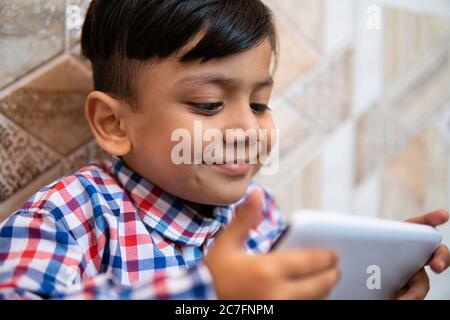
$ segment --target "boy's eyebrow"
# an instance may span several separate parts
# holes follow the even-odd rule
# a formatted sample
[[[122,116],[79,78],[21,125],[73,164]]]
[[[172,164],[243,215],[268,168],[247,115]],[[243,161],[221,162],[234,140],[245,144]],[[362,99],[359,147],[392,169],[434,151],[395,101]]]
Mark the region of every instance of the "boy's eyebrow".
[[[178,81],[178,83],[189,84],[203,84],[224,85],[238,86],[242,85],[242,81],[232,78],[227,77],[221,74],[205,74],[203,75],[187,77]],[[274,81],[271,75],[267,79],[253,83],[254,89],[260,89],[264,87],[273,86]]]

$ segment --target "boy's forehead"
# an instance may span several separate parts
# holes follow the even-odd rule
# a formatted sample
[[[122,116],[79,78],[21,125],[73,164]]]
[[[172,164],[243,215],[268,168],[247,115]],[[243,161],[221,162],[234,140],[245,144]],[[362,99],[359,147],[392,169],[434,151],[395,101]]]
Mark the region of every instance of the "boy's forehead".
[[[273,55],[273,51],[269,42],[266,40],[258,46],[240,53],[221,58],[212,59],[206,62],[195,61],[187,63],[180,62],[178,54],[170,57],[154,64],[148,70],[147,76],[159,81],[165,79],[175,86],[184,86],[208,84],[241,84],[246,83],[263,86],[264,85],[271,85],[273,82],[270,71]]]
[[[218,72],[219,73],[208,72],[206,73],[201,73],[188,76],[177,81],[175,84],[180,86],[185,85],[206,85],[211,84],[215,85],[232,86],[244,86],[246,81],[239,76],[228,76],[224,73]],[[273,77],[269,74],[262,77],[249,84],[256,87],[264,87],[273,85]]]

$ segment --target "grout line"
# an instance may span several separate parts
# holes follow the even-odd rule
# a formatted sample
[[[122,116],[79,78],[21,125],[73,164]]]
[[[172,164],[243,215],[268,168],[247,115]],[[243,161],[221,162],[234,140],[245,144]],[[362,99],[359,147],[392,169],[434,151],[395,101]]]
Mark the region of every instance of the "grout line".
[[[64,33],[65,37],[64,39],[65,53],[69,53],[70,49],[70,32],[67,27],[67,18],[68,20],[67,13],[67,9],[69,5],[69,0],[65,0],[64,3],[64,28],[65,32]]]
[[[24,86],[31,81],[41,76],[47,72],[52,68],[61,63],[66,59],[68,55],[66,53],[62,52],[48,61],[40,65],[26,74],[22,77],[10,84],[3,88],[0,92],[0,99],[4,98],[18,89]]]
[[[93,69],[89,68],[81,62],[75,57],[70,53],[69,54],[68,60],[72,61],[70,62],[77,65],[78,68],[79,66],[80,71],[84,73],[87,76],[91,77],[92,75],[92,70]]]
[[[286,13],[284,8],[279,6],[275,3],[273,3],[274,8],[272,9],[277,9],[277,11],[273,10],[274,12],[275,19],[278,24],[282,24],[290,29],[294,30],[292,33],[298,40],[303,42],[309,51],[310,50],[313,55],[320,60],[320,58],[324,56],[324,53],[320,50],[318,46],[303,33],[295,24],[290,16]],[[324,15],[324,7],[321,7],[322,13]],[[323,37],[321,38],[322,42],[323,42]]]

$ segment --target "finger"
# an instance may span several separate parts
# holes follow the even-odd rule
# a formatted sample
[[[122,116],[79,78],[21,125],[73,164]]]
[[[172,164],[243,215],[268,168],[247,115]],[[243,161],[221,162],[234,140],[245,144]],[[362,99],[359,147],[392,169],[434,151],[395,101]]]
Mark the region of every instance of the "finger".
[[[255,189],[248,197],[243,205],[236,209],[236,214],[234,218],[228,226],[217,239],[222,244],[232,246],[236,248],[241,248],[247,239],[250,230],[254,227],[262,213],[264,197],[262,193],[259,189]]]
[[[397,300],[407,292],[409,288],[406,286],[401,289],[400,290],[397,294],[395,298]]]
[[[289,299],[323,299],[327,297],[330,293],[334,286],[337,284],[340,277],[340,271],[338,267],[335,267],[324,272],[318,273],[308,277],[303,278],[296,280],[291,280],[285,284],[285,289]]]
[[[433,226],[433,227],[438,226],[448,221],[449,219],[449,214],[447,211],[443,210],[437,210],[418,216],[407,219],[406,222],[408,222],[422,224]]]
[[[422,268],[410,281],[405,292],[401,294],[398,298],[400,300],[417,300],[425,298],[430,288],[429,282],[429,278],[424,268]]]
[[[271,256],[274,261],[279,267],[280,274],[289,277],[301,277],[324,271],[337,266],[337,256],[335,252],[331,250],[288,250],[286,251],[282,251],[271,254]]]
[[[429,262],[429,264],[432,270],[437,273],[440,273],[447,269],[450,265],[450,254],[449,249],[446,245],[442,244],[441,244],[435,252]]]

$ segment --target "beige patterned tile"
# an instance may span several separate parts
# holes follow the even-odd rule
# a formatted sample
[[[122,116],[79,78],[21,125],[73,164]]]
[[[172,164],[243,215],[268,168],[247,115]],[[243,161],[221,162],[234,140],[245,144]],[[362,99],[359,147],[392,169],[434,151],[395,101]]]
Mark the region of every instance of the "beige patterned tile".
[[[274,6],[278,7],[285,15],[292,25],[292,29],[299,32],[307,38],[311,44],[320,50],[323,46],[324,36],[325,12],[325,0],[282,0],[280,1],[275,1]]]
[[[449,41],[450,27],[450,19],[412,12],[397,8],[388,7],[384,9],[383,27],[384,33],[384,68],[385,84],[387,88],[396,82],[404,73],[408,73],[415,65],[421,64],[431,50],[432,52],[438,44]]]
[[[432,117],[437,114],[450,99],[450,62],[447,48],[437,55],[435,59],[428,69],[423,71],[415,81],[411,83],[406,92],[398,98],[392,101],[392,108],[398,112],[398,116],[404,125],[411,131],[415,131],[419,128]]]
[[[321,180],[322,182],[322,160],[321,156],[319,156],[308,164],[302,172],[301,174],[302,188],[301,195],[297,195],[301,198],[301,206],[305,208],[315,208],[317,209],[321,207],[322,191]]]
[[[277,0],[262,0],[263,3],[271,9],[273,10],[277,2]]]
[[[292,107],[290,103],[284,99],[279,99],[273,107],[273,111],[272,113],[275,125],[279,131],[280,151],[280,156],[282,157],[301,145],[313,135],[313,130],[305,117]]]
[[[351,204],[351,208],[350,210],[353,214],[371,217],[380,217],[380,200],[381,186],[381,174],[372,174],[360,184],[353,188]]]
[[[425,136],[427,147],[427,154],[426,169],[427,173],[426,184],[426,200],[425,207],[426,211],[438,208],[448,208],[450,183],[450,170],[449,165],[450,153],[450,149],[448,144],[444,137],[440,134],[439,129],[432,127],[425,132]]]
[[[447,144],[450,148],[450,100],[445,107],[444,105],[443,111],[441,113],[437,114],[434,120],[435,125],[436,127],[439,131],[442,138]]]
[[[17,126],[5,117],[0,114],[0,203],[12,195],[58,163],[59,156],[43,144]]]
[[[64,0],[29,0],[25,1],[7,0],[0,1],[0,88],[5,86],[19,78],[57,54],[63,51],[64,45]]]
[[[292,176],[289,182],[277,189],[276,188],[275,197],[280,209],[285,216],[288,216],[298,209],[305,208],[321,208],[321,160],[320,156],[311,161],[309,164],[304,167],[302,171]]]
[[[276,189],[287,183],[291,180],[293,176],[298,175],[316,156],[319,152],[325,138],[323,132],[315,130],[315,128],[310,125],[310,121],[293,108],[288,101],[282,99],[278,99],[272,104],[273,110],[273,115],[275,124],[279,130],[279,139],[278,158],[279,156],[278,170],[275,174],[269,175],[257,175],[256,180],[260,183],[270,187]]]
[[[90,77],[75,63],[70,58],[57,65],[41,76],[28,83],[0,101],[0,111],[20,126],[43,141],[62,155],[66,155],[91,139],[91,134],[84,116],[84,106],[85,98],[91,87]]]
[[[277,20],[277,28],[279,35],[279,61],[275,76],[275,81],[274,94],[276,95],[281,93],[289,87],[296,80],[303,76],[315,66],[318,62],[318,58],[306,44],[304,40],[301,38],[283,21]]]
[[[403,187],[410,196],[416,200],[416,203],[423,207],[425,203],[426,194],[425,190],[426,184],[427,147],[426,142],[426,138],[423,134],[416,137],[402,150],[386,165],[386,173],[394,180]]]
[[[279,188],[274,194],[275,199],[278,206],[284,217],[288,217],[298,208],[300,208],[302,204],[301,198],[302,190],[302,182],[298,174],[297,176],[288,183]]]
[[[317,126],[326,131],[333,131],[340,123],[346,119],[350,112],[352,95],[352,59],[353,55],[351,50],[346,50],[322,65],[313,73],[303,81],[302,85],[288,93],[288,100],[299,110],[313,121]]]
[[[402,186],[389,176],[382,176],[382,182],[381,199],[379,217],[387,219],[398,220],[404,220],[412,216],[418,215],[423,213],[423,205],[409,193],[407,189]]]
[[[448,201],[448,176],[449,170],[448,166],[449,150],[447,145],[435,128],[430,128],[422,131],[415,136],[411,140],[405,147],[398,152],[386,166],[384,171],[382,187],[381,208],[382,217],[397,219],[403,219],[413,215],[418,214],[438,208],[446,208]]]
[[[409,133],[402,126],[397,116],[393,111],[382,106],[375,105],[370,110],[359,117],[356,121],[355,148],[355,160],[356,168],[355,176],[355,185],[358,185],[377,169],[382,167],[387,159],[393,155],[400,147],[404,145],[409,138]]]

